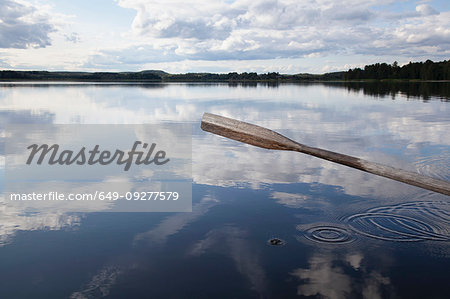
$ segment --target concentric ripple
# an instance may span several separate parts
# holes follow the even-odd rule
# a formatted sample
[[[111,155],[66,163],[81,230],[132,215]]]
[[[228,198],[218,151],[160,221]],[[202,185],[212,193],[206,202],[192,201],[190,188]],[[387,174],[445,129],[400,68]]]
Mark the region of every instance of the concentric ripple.
[[[449,233],[450,215],[449,211],[450,203],[442,201],[435,201],[431,202],[421,201],[373,208],[365,212],[352,215],[347,217],[345,221],[353,231],[359,234],[376,239],[389,241],[408,242],[428,240],[441,241],[449,241],[450,237]]]
[[[322,243],[326,243],[343,244],[348,243],[354,241],[354,237],[352,233],[346,229],[340,227],[328,225],[318,225],[320,226],[316,226],[303,230],[299,225],[297,228],[298,230],[303,231],[305,238],[312,241]]]
[[[305,238],[311,241],[320,243],[337,244],[343,244],[355,241],[357,236],[360,235],[380,240],[400,242],[411,242],[428,240],[439,241],[450,241],[450,202],[444,201],[415,201],[400,204],[376,207],[360,213],[354,214],[342,219],[345,225],[339,224],[311,224],[310,226],[300,225],[296,227],[298,231],[302,232]]]
[[[432,156],[422,157],[418,158],[414,163],[418,172],[422,174],[438,178],[444,180],[450,179],[450,152],[443,151],[441,154]]]

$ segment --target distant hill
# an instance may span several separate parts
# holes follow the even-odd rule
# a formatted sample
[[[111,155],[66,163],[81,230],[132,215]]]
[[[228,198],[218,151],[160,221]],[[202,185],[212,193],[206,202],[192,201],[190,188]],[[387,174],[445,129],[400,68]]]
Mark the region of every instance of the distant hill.
[[[145,71],[141,71],[141,73],[146,74],[153,74],[157,75],[161,77],[164,77],[170,74],[166,72],[161,70],[143,70]]]

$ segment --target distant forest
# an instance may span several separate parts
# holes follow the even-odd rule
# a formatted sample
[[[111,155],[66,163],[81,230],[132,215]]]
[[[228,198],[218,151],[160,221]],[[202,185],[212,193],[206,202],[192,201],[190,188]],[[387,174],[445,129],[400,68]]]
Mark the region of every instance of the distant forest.
[[[450,80],[450,60],[439,62],[435,62],[428,60],[425,62],[412,62],[400,67],[396,61],[392,65],[385,63],[378,63],[365,66],[364,69],[358,68],[351,69],[347,71],[327,73],[318,75],[314,74],[302,74],[286,75],[276,72],[272,72],[261,74],[254,72],[245,72],[241,73],[233,72],[227,74],[203,73],[172,74],[157,70],[149,70],[138,72],[60,72],[38,71],[18,71],[10,70],[0,71],[0,81],[70,81],[93,82],[300,82],[323,81],[353,81],[376,80]]]
[[[344,80],[350,80],[373,79],[375,80],[390,79],[426,80],[450,80],[450,60],[439,62],[435,62],[428,60],[425,62],[411,62],[401,67],[395,62],[391,65],[384,63],[379,63],[365,66],[364,69],[359,68],[351,69],[344,74]]]

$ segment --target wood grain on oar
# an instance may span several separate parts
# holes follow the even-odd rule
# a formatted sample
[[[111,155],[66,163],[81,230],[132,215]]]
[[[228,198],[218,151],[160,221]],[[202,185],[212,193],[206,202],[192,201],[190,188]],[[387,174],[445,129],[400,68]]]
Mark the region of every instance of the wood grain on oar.
[[[271,130],[256,125],[225,117],[209,113],[204,113],[201,124],[201,128],[206,131],[232,139],[256,146],[269,149],[295,151],[311,155],[337,163],[381,176],[426,189],[441,193],[446,195],[450,195],[450,183],[445,181],[425,176],[415,173],[372,162],[346,155],[318,148],[310,147],[299,143]]]

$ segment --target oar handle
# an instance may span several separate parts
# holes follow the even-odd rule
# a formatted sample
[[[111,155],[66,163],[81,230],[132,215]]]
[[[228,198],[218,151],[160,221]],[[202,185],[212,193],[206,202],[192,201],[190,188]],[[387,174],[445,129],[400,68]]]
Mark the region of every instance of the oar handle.
[[[450,183],[445,181],[425,176],[415,173],[372,162],[346,155],[322,149],[307,146],[294,141],[280,134],[269,129],[252,124],[229,118],[209,113],[204,113],[201,124],[203,130],[235,140],[263,148],[270,149],[295,151],[307,154],[374,174],[419,187],[447,195],[450,195]]]

